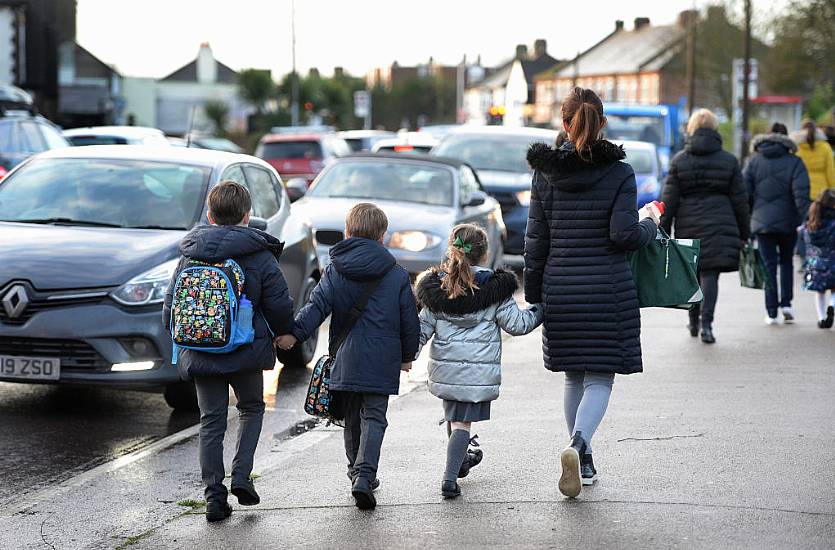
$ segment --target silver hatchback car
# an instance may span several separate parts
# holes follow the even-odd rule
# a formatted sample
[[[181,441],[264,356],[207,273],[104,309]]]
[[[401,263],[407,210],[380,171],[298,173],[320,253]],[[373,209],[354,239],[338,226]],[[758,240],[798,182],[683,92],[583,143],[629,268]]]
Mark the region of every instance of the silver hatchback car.
[[[290,211],[290,200],[278,175],[268,164],[252,156],[199,149],[164,147],[95,145],[50,151],[26,160],[0,182],[0,380],[25,383],[90,384],[163,391],[169,406],[188,409],[196,404],[193,385],[181,382],[171,361],[171,338],[161,318],[163,296],[179,258],[178,243],[191,227],[207,222],[205,201],[208,191],[221,180],[234,180],[248,187],[253,199],[252,224],[286,242],[280,264],[297,308],[304,304],[320,278],[311,226]],[[279,356],[283,363],[305,364],[312,359],[316,339]]]

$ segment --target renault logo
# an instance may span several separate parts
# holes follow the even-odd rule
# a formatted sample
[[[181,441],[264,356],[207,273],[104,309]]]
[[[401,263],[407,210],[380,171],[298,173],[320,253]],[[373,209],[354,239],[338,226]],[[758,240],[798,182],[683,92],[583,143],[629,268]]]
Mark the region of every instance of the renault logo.
[[[24,287],[18,284],[11,287],[2,297],[0,301],[6,313],[10,319],[15,319],[21,316],[21,315],[29,303],[29,299]]]

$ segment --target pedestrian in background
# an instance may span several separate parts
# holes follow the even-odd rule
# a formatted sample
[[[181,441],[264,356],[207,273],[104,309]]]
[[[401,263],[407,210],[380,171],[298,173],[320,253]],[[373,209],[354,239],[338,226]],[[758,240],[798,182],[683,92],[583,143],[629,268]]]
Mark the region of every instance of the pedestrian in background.
[[[513,296],[518,287],[516,275],[512,271],[493,270],[481,266],[488,256],[488,235],[482,228],[469,223],[454,227],[449,238],[445,262],[420,275],[416,288],[418,301],[421,306],[421,347],[432,338],[428,370],[428,388],[433,395],[443,399],[444,416],[449,428],[446,464],[441,490],[444,498],[456,498],[461,492],[456,479],[467,476],[471,468],[482,461],[482,449],[469,450],[471,423],[489,420],[492,400],[498,399],[501,381],[502,330],[512,335],[527,335],[542,323],[542,307],[535,305],[527,309],[520,309]]]
[[[786,126],[776,122],[771,129],[771,133],[757,136],[752,141],[751,150],[754,154],[742,173],[751,208],[751,233],[756,236],[759,250],[773,283],[765,287],[766,324],[778,324],[778,307],[786,324],[795,322],[792,307],[794,282],[793,277],[793,261],[798,229],[805,221],[810,203],[809,196],[809,177],[802,160],[796,156],[797,146],[788,136]]]
[[[592,457],[591,441],[606,412],[615,375],[641,372],[640,314],[636,289],[625,252],[647,245],[656,235],[659,216],[656,206],[647,205],[638,213],[636,180],[632,167],[623,160],[626,156],[622,148],[600,137],[606,121],[601,100],[592,90],[576,87],[563,101],[561,113],[568,140],[556,149],[544,143],[532,145],[526,158],[534,171],[525,244],[525,298],[530,303],[542,303],[545,310],[543,341],[544,363],[548,370],[565,372],[564,410],[570,441],[561,454],[562,473],[559,482],[560,491],[571,498],[579,495],[582,485],[591,485],[597,476]],[[531,399],[536,399],[535,382],[531,381]]]
[[[718,282],[720,273],[738,271],[740,249],[750,235],[749,204],[738,161],[735,156],[723,149],[716,116],[708,109],[698,109],[690,118],[687,125],[688,136],[685,149],[673,157],[662,194],[666,208],[660,225],[670,234],[674,231],[677,238],[700,239],[699,277],[704,296],[703,303],[690,309],[690,336],[697,337],[701,330],[701,340],[709,345],[716,342],[713,330],[714,314],[718,296]]]
[[[819,328],[826,329],[832,328],[835,317],[835,190],[827,189],[821,193],[810,209],[808,221],[804,232],[807,248],[804,288],[817,292],[816,299]],[[830,294],[830,301],[827,305],[827,290]]]
[[[815,200],[824,190],[835,188],[835,162],[832,149],[828,143],[825,134],[817,128],[814,121],[809,120],[804,123],[801,130],[792,133],[791,137],[798,146],[797,154],[803,161],[809,174],[810,184],[810,199]]]

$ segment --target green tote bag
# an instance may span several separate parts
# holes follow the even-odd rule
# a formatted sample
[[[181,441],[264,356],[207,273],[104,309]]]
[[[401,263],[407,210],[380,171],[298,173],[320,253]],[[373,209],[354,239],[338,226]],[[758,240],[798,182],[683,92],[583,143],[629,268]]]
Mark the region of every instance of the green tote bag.
[[[660,227],[656,238],[643,248],[627,254],[635,283],[640,307],[656,307],[688,309],[704,299],[699,283],[697,274],[700,251],[700,241],[692,239],[672,239]]]
[[[752,241],[748,241],[740,250],[739,273],[740,283],[742,287],[754,289],[763,289],[771,285],[770,277],[758,249],[754,245]]]

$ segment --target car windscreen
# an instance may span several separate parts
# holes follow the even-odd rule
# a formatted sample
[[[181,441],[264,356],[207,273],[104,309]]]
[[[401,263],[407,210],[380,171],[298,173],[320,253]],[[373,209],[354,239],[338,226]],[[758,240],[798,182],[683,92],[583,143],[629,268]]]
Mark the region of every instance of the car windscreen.
[[[67,137],[68,141],[74,146],[101,145],[122,145],[127,144],[127,139],[123,137],[102,135],[78,135],[76,136],[71,136]]]
[[[83,225],[101,225],[131,228],[189,229],[197,222],[202,211],[203,201],[211,172],[210,168],[155,161],[111,159],[60,159],[46,158],[32,161],[0,182],[0,221],[43,223],[61,223]]]
[[[453,158],[466,162],[478,170],[490,170],[523,173],[530,172],[526,157],[529,146],[533,143],[543,139],[535,136],[511,136],[449,135],[431,152],[435,155]]]
[[[625,147],[626,157],[625,161],[631,165],[635,173],[640,174],[653,173],[654,171],[653,158],[654,152],[650,150]]]
[[[452,206],[454,197],[452,172],[444,168],[423,163],[384,161],[349,161],[339,163],[326,172],[309,192],[307,196],[312,197],[348,198],[407,202],[443,206]]]
[[[323,158],[323,151],[319,142],[315,141],[284,141],[280,142],[272,142],[262,143],[260,147],[258,157],[265,159],[286,159],[290,160],[303,159],[319,159]]]
[[[640,141],[652,143],[656,145],[663,145],[665,141],[665,136],[664,119],[659,117],[641,116],[633,116],[615,115],[607,114],[607,124],[603,132],[607,139]]]

